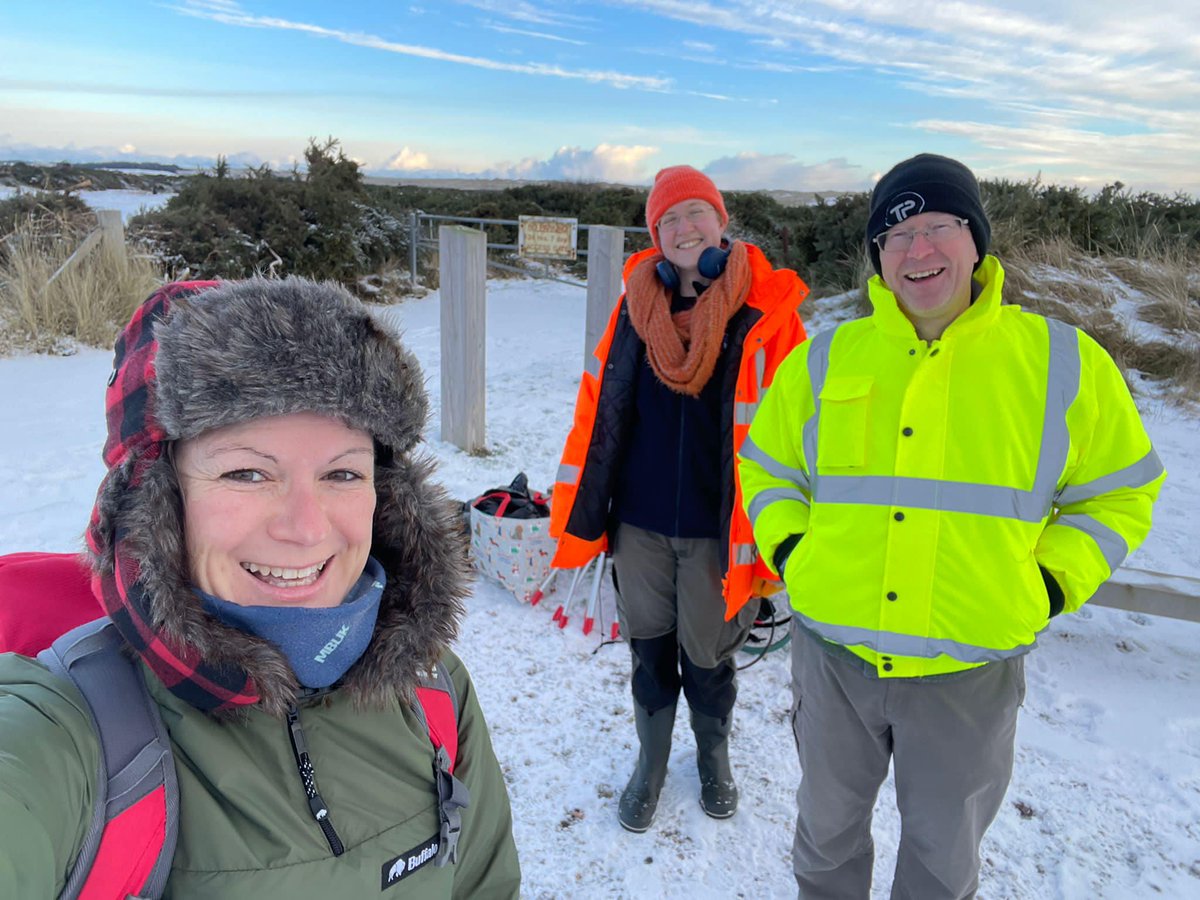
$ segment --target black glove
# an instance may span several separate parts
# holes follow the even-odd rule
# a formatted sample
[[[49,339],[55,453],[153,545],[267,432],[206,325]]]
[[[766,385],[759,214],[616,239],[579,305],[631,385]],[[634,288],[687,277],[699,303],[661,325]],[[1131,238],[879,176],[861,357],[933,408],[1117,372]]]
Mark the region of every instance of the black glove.
[[[776,570],[779,574],[780,578],[784,579],[784,567],[793,549],[803,536],[802,532],[801,534],[793,534],[783,540],[777,547],[772,559]]]
[[[1049,609],[1049,617],[1053,618],[1062,612],[1065,604],[1065,597],[1062,589],[1048,570],[1039,564],[1039,569],[1043,578],[1048,597]]]

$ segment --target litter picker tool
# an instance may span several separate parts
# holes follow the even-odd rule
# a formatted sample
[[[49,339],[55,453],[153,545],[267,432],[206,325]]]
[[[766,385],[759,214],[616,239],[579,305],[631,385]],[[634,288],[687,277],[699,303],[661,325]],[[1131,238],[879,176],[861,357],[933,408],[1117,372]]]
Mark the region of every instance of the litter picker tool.
[[[605,553],[600,553],[596,558],[592,582],[584,615],[582,630],[584,635],[589,635],[595,624],[595,619],[601,587],[603,574],[607,559]]]
[[[530,604],[536,606],[544,596],[546,591],[550,590],[551,587],[559,570],[551,568],[550,572],[540,586],[530,597]]]
[[[566,598],[557,608],[553,616],[553,621],[558,624],[560,628],[565,627],[566,621],[566,612],[570,605],[579,582],[581,578],[586,571],[590,564],[590,560],[589,563],[574,570],[574,572],[569,590]]]

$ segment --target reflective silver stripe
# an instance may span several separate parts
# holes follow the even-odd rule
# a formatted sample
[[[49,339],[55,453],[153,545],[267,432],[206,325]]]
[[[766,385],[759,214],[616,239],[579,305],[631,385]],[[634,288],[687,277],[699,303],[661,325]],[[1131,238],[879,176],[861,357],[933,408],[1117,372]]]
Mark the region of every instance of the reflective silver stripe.
[[[993,485],[902,477],[829,475],[817,473],[813,479],[813,498],[818,502],[895,506],[979,514],[1037,523],[1048,515],[1054,501],[1058,478],[1065,466],[1071,442],[1065,414],[1079,392],[1080,360],[1075,328],[1047,318],[1049,342],[1046,397],[1038,462],[1031,490],[1026,491]],[[817,414],[805,426],[805,450],[811,467],[816,455],[821,391],[828,368],[828,340],[820,348],[817,343],[831,331],[814,338],[810,356],[810,372]],[[812,356],[822,349],[824,358],[814,364]]]
[[[737,565],[753,565],[758,558],[758,553],[756,545],[752,543],[740,543],[734,545],[735,553],[735,561]]]
[[[1149,484],[1162,474],[1164,467],[1153,448],[1140,460],[1115,472],[1089,482],[1066,486],[1059,494],[1056,502],[1060,507],[1092,499],[1114,490],[1122,488],[1136,488]]]
[[[1093,538],[1109,566],[1111,572],[1115,572],[1123,562],[1129,551],[1127,542],[1120,534],[1092,517],[1084,515],[1065,515],[1058,518],[1055,524],[1068,526],[1081,531]]]
[[[848,503],[979,514],[1030,522],[1040,522],[1048,513],[1048,509],[1040,503],[1033,493],[998,486],[907,477],[821,475],[814,481],[813,500],[820,503]]]
[[[574,484],[578,481],[581,469],[578,465],[564,464],[559,465],[555,481],[567,484]]]
[[[1070,448],[1070,435],[1066,418],[1068,409],[1078,395],[1081,366],[1076,328],[1047,317],[1049,345],[1046,399],[1039,459],[1031,492],[1035,503],[1048,515],[1053,504],[1059,476],[1064,472]]]
[[[1004,650],[974,645],[948,639],[927,637],[848,626],[834,625],[814,620],[792,609],[792,613],[806,627],[822,637],[843,645],[866,646],[880,654],[931,659],[944,654],[962,662],[983,663],[1005,659],[1025,654],[1036,647],[1036,637],[1031,643]]]
[[[750,425],[759,406],[756,402],[754,403],[742,401],[735,402],[734,418],[735,424],[742,425]]]
[[[747,435],[739,451],[738,455],[745,459],[752,461],[760,465],[771,475],[791,482],[806,490],[809,488],[809,477],[802,469],[789,467],[779,462],[756,445],[753,441],[751,436]]]
[[[755,391],[756,401],[739,401],[735,403],[734,418],[736,425],[750,425],[765,396],[764,379],[765,381],[766,355],[765,350],[761,349],[754,353],[753,358],[755,370]]]
[[[809,341],[810,346],[807,359],[814,409],[813,414],[803,427],[803,441],[804,455],[810,472],[816,473],[818,439],[818,430],[821,408],[820,397],[828,371],[830,347],[837,328],[819,334]]]
[[[589,354],[586,358],[585,371],[597,378],[599,378],[602,366],[602,360],[593,354]]]
[[[810,505],[807,497],[796,488],[770,488],[757,493],[748,506],[747,514],[752,526],[755,527],[758,516],[767,507],[777,501],[798,501],[806,506]]]

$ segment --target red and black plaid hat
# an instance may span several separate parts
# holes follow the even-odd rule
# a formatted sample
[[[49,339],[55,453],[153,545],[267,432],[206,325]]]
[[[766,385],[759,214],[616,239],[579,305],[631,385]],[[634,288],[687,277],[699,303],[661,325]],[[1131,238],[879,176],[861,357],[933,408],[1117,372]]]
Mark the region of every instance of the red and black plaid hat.
[[[162,458],[166,433],[155,415],[155,367],[158,348],[155,331],[177,299],[217,287],[217,281],[171,283],[158,290],[138,308],[116,342],[113,369],[106,393],[107,438],[102,455],[108,471],[99,488],[87,535],[88,546],[94,558],[93,591],[123,636],[163,683],[197,708],[214,711],[255,703],[258,698],[245,671],[233,666],[210,666],[195,649],[158,633],[154,617],[137,553],[128,552],[127,535],[119,522],[116,508],[130,493],[141,488],[147,470]]]
[[[421,436],[428,407],[419,365],[393,334],[340,286],[294,279],[174,283],[160,288],[138,309],[118,339],[106,399],[108,434],[102,455],[108,470],[99,488],[87,536],[94,571],[93,590],[122,635],[171,691],[202,711],[222,712],[253,704],[278,714],[294,696],[294,682],[278,677],[277,658],[247,649],[244,638],[208,615],[192,589],[182,518],[182,504],[173,465],[164,450],[168,443],[236,422],[297,412],[318,412],[368,432],[394,461],[409,451]],[[397,462],[392,477],[376,479],[382,507],[395,511],[395,498],[419,489],[417,473]],[[387,557],[387,547],[371,551]]]

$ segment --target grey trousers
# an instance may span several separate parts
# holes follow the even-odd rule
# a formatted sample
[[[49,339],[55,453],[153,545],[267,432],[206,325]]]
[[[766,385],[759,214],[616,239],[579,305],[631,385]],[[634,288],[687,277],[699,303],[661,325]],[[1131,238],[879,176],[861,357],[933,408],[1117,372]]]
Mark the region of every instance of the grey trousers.
[[[744,643],[754,619],[753,604],[749,604],[732,620],[726,623],[718,540],[708,538],[674,538],[622,523],[615,530],[612,556],[619,586],[617,604],[622,632],[627,638],[646,639],[677,632],[679,644],[698,667],[711,668],[730,658]]]
[[[718,539],[674,538],[622,523],[615,530],[612,553],[617,585],[617,607],[622,631],[630,645],[633,667],[631,679],[635,701],[652,712],[675,703],[681,686],[693,711],[722,719],[730,713],[736,700],[736,667],[732,657],[745,641],[755,617],[755,604],[748,604],[730,621],[726,622]]]
[[[792,648],[794,710],[792,720],[802,773],[792,861],[801,899],[810,900],[863,900],[870,897],[874,852],[870,823],[878,791],[893,760],[901,836],[891,894],[892,900],[929,900],[974,898],[978,885],[979,845],[1001,804],[1011,778],[1017,713],[1025,695],[1024,657],[999,661],[959,674],[928,679],[877,679],[859,665],[830,653],[818,639],[794,625]]]

